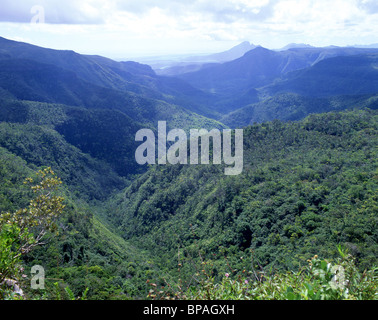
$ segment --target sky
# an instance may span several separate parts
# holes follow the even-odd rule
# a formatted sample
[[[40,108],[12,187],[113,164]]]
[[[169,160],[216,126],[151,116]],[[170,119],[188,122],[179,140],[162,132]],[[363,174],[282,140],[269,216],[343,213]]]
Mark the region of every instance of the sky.
[[[244,41],[272,49],[278,49],[290,43],[303,43],[315,46],[329,46],[365,45],[378,43],[378,0],[372,0],[79,0],[0,0],[0,36],[10,39],[56,49],[67,49],[86,54],[97,54],[120,60],[133,57],[166,55],[171,54],[203,54],[224,51]]]

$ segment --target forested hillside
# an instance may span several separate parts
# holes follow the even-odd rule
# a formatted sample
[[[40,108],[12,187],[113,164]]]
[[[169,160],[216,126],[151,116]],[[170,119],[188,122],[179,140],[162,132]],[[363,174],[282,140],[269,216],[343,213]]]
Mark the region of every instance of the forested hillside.
[[[248,125],[279,119],[285,121],[295,121],[303,119],[310,114],[344,110],[349,109],[361,109],[368,108],[376,110],[378,107],[378,97],[376,94],[354,95],[340,95],[325,97],[304,96],[289,92],[291,93],[282,93],[258,102],[250,104],[244,107],[229,113],[220,119],[222,122],[232,128],[242,128]]]
[[[216,166],[163,166],[155,167],[133,183],[122,193],[110,202],[109,216],[119,228],[123,237],[134,241],[155,252],[160,266],[170,273],[177,264],[177,253],[185,261],[191,257],[199,263],[199,254],[213,261],[216,274],[224,272],[228,268],[223,256],[228,256],[228,263],[237,270],[250,267],[251,252],[255,262],[268,270],[296,268],[314,254],[330,257],[337,255],[336,245],[341,244],[346,247],[357,257],[362,268],[377,263],[377,153],[377,113],[372,111],[354,111],[345,113],[333,113],[311,116],[300,123],[284,123],[276,121],[245,128],[245,158],[243,174],[235,177],[225,177],[222,169]],[[189,261],[185,265],[188,272],[193,271]]]
[[[338,257],[337,245],[341,245],[356,258],[360,270],[377,264],[377,177],[376,173],[377,115],[375,111],[353,111],[345,113],[334,113],[312,116],[299,123],[272,122],[245,128],[245,154],[244,171],[240,176],[226,177],[219,166],[157,166],[146,172],[122,192],[106,201],[106,205],[92,206],[71,198],[70,184],[64,194],[68,205],[61,223],[61,234],[50,241],[47,249],[37,250],[25,260],[29,265],[41,263],[47,268],[49,277],[62,280],[77,295],[81,295],[88,286],[88,297],[98,299],[143,297],[148,290],[146,279],[163,284],[168,279],[174,283],[179,279],[189,282],[203,260],[212,265],[211,270],[218,280],[232,268],[235,275],[242,271],[262,268],[269,274],[286,270],[296,270],[315,254],[330,258]],[[11,211],[26,205],[31,195],[22,184],[23,179],[34,174],[25,161],[2,148],[2,211]],[[52,298],[58,294],[51,283],[45,297]],[[179,273],[177,269],[178,262],[182,266]]]
[[[287,281],[298,280],[308,259],[332,278],[324,259],[341,264],[360,280],[350,283],[349,292],[356,299],[376,297],[376,271],[378,251],[377,214],[377,58],[373,50],[299,48],[281,52],[275,52],[259,47],[248,52],[241,58],[176,78],[159,76],[148,66],[129,61],[118,62],[99,56],[80,55],[72,51],[52,50],[0,38],[0,284],[0,299],[20,299],[2,282],[6,279],[16,281],[24,291],[23,299],[139,299],[164,297],[169,284],[179,289],[174,298],[233,298],[237,296],[220,294],[217,288],[230,285],[224,274],[243,279],[241,298],[310,298],[286,283],[280,293],[269,291],[260,294],[269,282],[260,281],[262,274],[273,281],[284,281],[286,272],[298,273]],[[238,176],[225,176],[224,165],[137,165],[134,152],[141,143],[134,140],[139,129],[146,128],[157,134],[158,121],[167,121],[167,130],[244,128],[244,171]],[[311,298],[350,298],[345,291],[328,294],[310,269],[306,281],[313,284]],[[44,266],[46,273],[46,289],[31,290],[31,269],[35,265]],[[211,296],[198,274],[209,271],[212,290]],[[256,293],[251,293],[252,280],[256,282]]]
[[[290,74],[297,75],[296,70],[301,74],[308,72],[300,72],[307,69],[316,71],[322,68],[322,75],[326,77],[328,81],[333,82],[333,78],[327,76],[329,71],[334,70],[344,71],[348,73],[352,70],[359,71],[354,68],[359,60],[363,61],[365,56],[377,54],[377,49],[339,48],[310,48],[292,49],[281,51],[274,51],[259,46],[249,51],[239,58],[222,64],[217,64],[199,71],[186,73],[178,76],[182,79],[187,81],[193,86],[197,88],[227,96],[238,95],[242,94],[247,90],[253,88],[259,88],[272,83],[276,78],[290,76]],[[342,69],[342,65],[349,62],[349,68]],[[319,87],[313,87],[314,92],[319,93]],[[332,83],[337,87],[342,83]],[[354,79],[357,81],[361,80],[366,81],[365,77],[362,79]],[[319,66],[313,70],[312,66]],[[334,73],[334,77],[341,75]],[[330,65],[331,69],[327,70]],[[344,88],[347,90],[351,88]]]

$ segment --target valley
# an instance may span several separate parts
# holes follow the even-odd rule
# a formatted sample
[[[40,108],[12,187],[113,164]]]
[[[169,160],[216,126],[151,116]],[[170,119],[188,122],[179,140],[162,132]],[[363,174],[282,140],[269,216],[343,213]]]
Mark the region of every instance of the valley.
[[[165,69],[133,61],[116,61],[102,56],[84,55],[68,50],[55,50],[0,38],[0,216],[27,208],[34,194],[23,182],[30,176],[37,182],[36,171],[51,168],[62,181],[59,193],[64,199],[65,209],[57,224],[58,234],[49,234],[47,243],[24,255],[12,271],[19,280],[28,299],[56,299],[68,294],[67,287],[76,298],[83,295],[92,300],[127,300],[153,298],[155,288],[164,288],[160,297],[169,294],[175,298],[200,297],[203,271],[216,285],[224,284],[225,273],[251,283],[262,275],[273,276],[300,270],[315,255],[335,262],[341,254],[352,258],[357,271],[376,270],[378,253],[377,168],[378,48],[289,46],[280,50],[271,50],[244,42],[229,51],[204,57],[194,57]],[[228,163],[217,161],[215,149],[210,148],[210,164],[187,161],[188,165],[150,161],[139,164],[134,155],[143,140],[136,138],[137,131],[145,129],[157,138],[161,121],[166,122],[166,130],[181,129],[189,139],[190,130],[216,130],[224,140],[229,129],[243,129],[243,169],[234,175],[225,175]],[[33,265],[42,265],[46,272],[46,289],[41,291],[30,290],[30,270]],[[6,219],[0,218],[0,237],[4,251],[18,246],[17,240],[10,245]],[[0,270],[9,270],[7,256],[1,257]],[[239,154],[236,145],[228,151]],[[286,298],[292,294],[289,289],[285,293]]]

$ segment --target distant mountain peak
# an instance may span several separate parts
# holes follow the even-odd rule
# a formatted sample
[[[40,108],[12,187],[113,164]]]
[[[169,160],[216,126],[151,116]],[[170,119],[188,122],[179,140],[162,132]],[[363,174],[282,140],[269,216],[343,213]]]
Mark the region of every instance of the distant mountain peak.
[[[248,41],[244,41],[239,44],[228,50],[229,51],[235,50],[238,49],[242,49],[249,50],[254,47],[256,46]]]
[[[300,43],[291,43],[287,45],[280,49],[277,50],[279,51],[283,51],[291,49],[300,48],[312,48],[314,47],[308,44]]]
[[[244,41],[239,44],[226,51],[218,53],[213,54],[208,56],[207,57],[208,60],[213,60],[216,62],[224,62],[231,61],[237,59],[241,57],[247,52],[256,48],[257,46],[253,44],[252,44],[248,41]]]
[[[254,46],[256,47],[252,49],[245,53],[245,55],[255,55],[257,53],[262,54],[266,53],[275,52],[271,50],[266,48],[259,45],[258,46]]]
[[[271,51],[271,50],[262,46],[259,45],[257,46],[252,50],[259,51]]]

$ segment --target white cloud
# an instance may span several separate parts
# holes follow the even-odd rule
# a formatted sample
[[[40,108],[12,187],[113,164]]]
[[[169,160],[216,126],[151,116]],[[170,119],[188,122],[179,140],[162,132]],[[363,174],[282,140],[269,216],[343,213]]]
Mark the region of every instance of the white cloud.
[[[372,14],[377,13],[378,13],[378,2],[375,0],[359,0],[358,3],[359,7],[364,10],[368,13]]]
[[[67,0],[63,1],[57,0],[25,0],[21,1],[7,0],[0,0],[0,21],[5,22],[30,23],[35,12],[31,11],[33,7],[40,7],[43,9],[45,17],[44,22],[52,24],[96,24],[103,23],[103,19],[107,8],[106,1],[100,0],[89,0],[81,1]]]
[[[0,13],[0,21],[21,22],[28,24],[32,17],[30,10],[37,2],[45,9],[47,27],[13,28],[12,33],[3,28],[3,36],[20,37],[46,43],[56,34],[60,37],[52,42],[56,46],[59,41],[68,47],[75,44],[82,51],[86,46],[91,53],[97,49],[121,52],[122,50],[137,51],[170,51],[176,44],[176,51],[188,50],[192,44],[202,51],[207,40],[210,52],[210,44],[217,48],[217,42],[225,42],[225,48],[245,40],[268,47],[276,48],[291,42],[303,42],[315,45],[344,45],[364,42],[369,43],[378,42],[378,5],[376,0],[219,0],[125,0],[84,0],[80,1],[68,0],[26,0],[18,2],[11,0],[0,0],[0,4],[3,9]]]
[[[275,13],[272,18],[275,22],[273,28],[278,32],[289,32],[307,37],[310,42],[321,45],[334,44],[345,45],[353,40],[358,40],[358,37],[363,30],[371,30],[370,35],[371,42],[378,42],[378,37],[374,34],[373,29],[377,30],[378,24],[378,20],[376,15],[368,14],[358,5],[358,1],[352,0],[338,0],[332,1],[322,0],[318,1],[310,0],[285,0],[277,4],[275,8]]]

